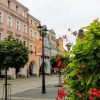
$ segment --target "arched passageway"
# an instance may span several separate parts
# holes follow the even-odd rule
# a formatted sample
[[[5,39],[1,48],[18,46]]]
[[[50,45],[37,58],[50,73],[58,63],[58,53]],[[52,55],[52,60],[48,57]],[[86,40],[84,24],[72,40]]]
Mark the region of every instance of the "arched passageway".
[[[36,75],[36,65],[35,61],[31,61],[29,67],[29,73],[32,77],[32,75]]]

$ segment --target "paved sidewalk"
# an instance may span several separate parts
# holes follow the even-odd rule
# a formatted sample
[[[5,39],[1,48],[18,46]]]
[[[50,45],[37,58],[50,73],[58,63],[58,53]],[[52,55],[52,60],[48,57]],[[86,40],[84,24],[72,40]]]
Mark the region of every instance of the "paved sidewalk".
[[[38,77],[24,78],[13,80],[8,80],[8,83],[12,84],[12,90],[11,88],[12,92],[11,90],[12,97],[11,95],[11,100],[55,100],[57,93],[57,91],[59,87],[56,87],[54,86],[58,84],[58,77],[56,75],[52,75],[50,76],[46,76],[45,79],[46,83],[45,81],[46,87],[46,93],[44,94],[40,93],[42,92],[41,83],[42,85],[42,77]],[[3,87],[2,87],[4,83],[4,80],[0,80],[0,98],[3,98],[2,97],[2,91]],[[9,98],[8,100],[10,100]],[[1,100],[3,99],[1,99],[0,99]]]

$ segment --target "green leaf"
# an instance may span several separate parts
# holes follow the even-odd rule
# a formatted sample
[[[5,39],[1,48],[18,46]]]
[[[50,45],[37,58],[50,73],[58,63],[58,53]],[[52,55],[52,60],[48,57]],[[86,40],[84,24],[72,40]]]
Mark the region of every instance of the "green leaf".
[[[90,74],[88,72],[86,76],[84,76],[86,85],[89,85],[92,79],[94,74]]]
[[[69,74],[67,74],[67,76],[71,76],[72,77],[76,75],[79,71],[79,69],[75,69]]]

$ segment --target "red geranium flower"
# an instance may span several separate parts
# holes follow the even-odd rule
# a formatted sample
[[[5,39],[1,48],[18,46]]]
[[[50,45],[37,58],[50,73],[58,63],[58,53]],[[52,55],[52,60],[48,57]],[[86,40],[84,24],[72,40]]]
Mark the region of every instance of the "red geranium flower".
[[[59,70],[56,66],[54,69],[54,71],[58,71]]]
[[[58,89],[58,93],[57,91],[58,96],[56,97],[60,97],[58,98],[63,99],[66,95],[66,91],[63,89]]]
[[[57,64],[58,68],[59,67],[61,66],[61,62],[60,60]]]

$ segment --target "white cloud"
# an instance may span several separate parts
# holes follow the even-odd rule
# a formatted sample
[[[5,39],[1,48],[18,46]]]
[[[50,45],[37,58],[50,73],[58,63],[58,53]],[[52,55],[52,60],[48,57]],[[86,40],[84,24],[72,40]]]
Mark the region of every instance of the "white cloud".
[[[62,36],[62,34],[66,34],[71,42],[75,42],[75,37],[69,32],[68,31],[69,26],[73,31],[77,30],[84,26],[89,25],[89,23],[93,21],[95,19],[100,17],[99,8],[100,10],[100,0],[17,0],[29,9],[29,13],[33,16],[37,18],[39,20],[40,20],[43,25],[47,25],[47,28],[50,29],[54,29],[55,33],[56,31],[57,37]]]

